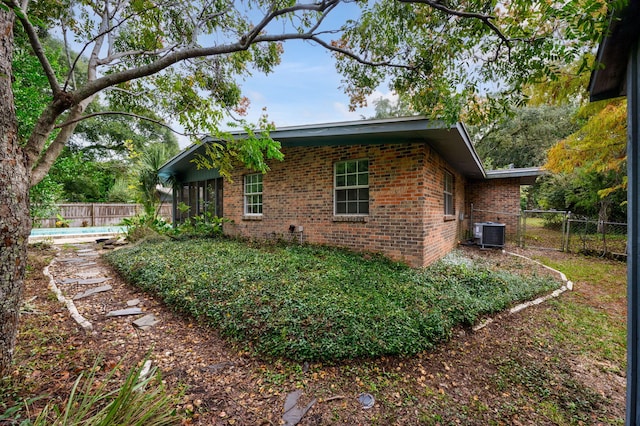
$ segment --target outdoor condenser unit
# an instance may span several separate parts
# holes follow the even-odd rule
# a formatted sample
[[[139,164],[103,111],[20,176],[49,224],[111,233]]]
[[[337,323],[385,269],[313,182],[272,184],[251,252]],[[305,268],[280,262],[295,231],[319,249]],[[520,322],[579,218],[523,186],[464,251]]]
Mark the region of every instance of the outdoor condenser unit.
[[[482,222],[480,223],[474,223],[474,238],[479,245],[483,248],[488,247],[504,247],[505,243],[505,224],[502,224],[490,222]]]

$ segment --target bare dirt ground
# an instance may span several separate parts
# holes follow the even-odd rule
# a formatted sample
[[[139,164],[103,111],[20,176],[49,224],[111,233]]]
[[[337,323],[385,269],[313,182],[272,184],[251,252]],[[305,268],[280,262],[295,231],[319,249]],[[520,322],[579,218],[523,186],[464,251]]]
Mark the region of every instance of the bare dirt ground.
[[[288,361],[264,359],[250,353],[242,345],[225,342],[216,332],[172,311],[169,307],[123,282],[100,257],[91,259],[109,280],[112,290],[77,301],[78,311],[93,324],[93,332],[84,332],[47,288],[49,279],[39,272],[55,254],[58,259],[76,256],[77,247],[67,246],[55,253],[48,249],[32,248],[25,296],[27,313],[23,315],[12,379],[16,392],[8,396],[18,402],[37,395],[49,396],[30,405],[31,414],[37,413],[46,401],[64,401],[79,373],[91,367],[99,355],[102,370],[118,369],[124,371],[147,355],[160,370],[169,391],[184,393],[176,407],[183,424],[212,425],[281,425],[285,396],[296,389],[303,389],[301,404],[318,399],[301,421],[301,425],[438,424],[495,425],[622,424],[624,416],[624,366],[590,356],[588,351],[554,332],[565,305],[584,305],[624,322],[626,309],[623,300],[603,297],[603,289],[585,282],[577,282],[575,291],[563,294],[558,301],[544,303],[512,315],[504,313],[495,317],[495,321],[478,331],[458,329],[449,342],[432,351],[409,358],[386,358],[333,363],[296,364]],[[113,309],[123,309],[131,299],[138,299],[143,312],[157,315],[161,322],[142,332],[131,325],[132,317],[107,318],[105,314]],[[482,256],[499,268],[518,270],[522,273],[545,272],[537,266],[496,251],[466,248],[469,256]],[[49,270],[58,282],[81,270],[55,261]],[[375,396],[375,405],[365,410],[356,398],[364,392]],[[61,285],[62,290],[71,293],[77,290]]]

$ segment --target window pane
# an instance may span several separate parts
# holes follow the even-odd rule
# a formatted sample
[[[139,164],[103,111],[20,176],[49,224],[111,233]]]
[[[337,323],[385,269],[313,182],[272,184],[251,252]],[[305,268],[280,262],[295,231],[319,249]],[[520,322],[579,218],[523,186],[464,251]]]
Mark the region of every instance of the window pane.
[[[369,208],[369,192],[368,188],[369,182],[368,170],[369,164],[369,160],[354,160],[340,162],[335,164],[335,172],[334,176],[335,188],[335,214],[368,214]]]
[[[453,198],[452,195],[448,194],[446,195],[445,196],[445,214],[451,215],[454,214],[453,202]]]

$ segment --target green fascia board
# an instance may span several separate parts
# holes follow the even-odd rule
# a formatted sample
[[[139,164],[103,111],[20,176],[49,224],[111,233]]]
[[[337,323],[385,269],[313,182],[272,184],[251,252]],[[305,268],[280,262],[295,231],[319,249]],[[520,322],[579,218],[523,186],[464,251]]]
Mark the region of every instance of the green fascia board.
[[[416,143],[424,143],[432,147],[454,168],[463,175],[476,179],[483,179],[487,176],[462,122],[450,125],[438,120],[431,120],[420,116],[323,124],[318,124],[287,127],[270,132],[270,136],[284,147],[305,147]],[[191,161],[195,155],[204,153],[204,144],[217,141],[210,137],[206,137],[200,142],[192,145],[167,162],[160,170],[160,175],[164,177],[175,176],[179,182],[192,181],[201,175],[194,172],[196,165]],[[247,137],[245,132],[234,132],[231,136],[239,139]]]

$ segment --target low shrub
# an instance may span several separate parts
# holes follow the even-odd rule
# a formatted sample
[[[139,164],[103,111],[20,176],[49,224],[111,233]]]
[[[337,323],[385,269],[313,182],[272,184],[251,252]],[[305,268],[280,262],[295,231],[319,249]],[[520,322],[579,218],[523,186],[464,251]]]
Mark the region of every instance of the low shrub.
[[[153,214],[141,213],[130,218],[123,219],[120,224],[126,227],[125,233],[127,241],[133,242],[150,239],[162,239],[162,237],[176,239],[205,238],[218,237],[223,234],[222,227],[223,223],[228,222],[228,219],[220,218],[209,213],[203,215],[191,217],[175,227],[164,219]]]
[[[125,226],[125,236],[128,241],[133,242],[164,235],[172,229],[172,225],[164,220],[164,219],[153,214],[141,213],[130,218],[123,219],[120,224]]]
[[[543,277],[524,277],[502,272],[492,272],[488,267],[468,262],[439,262],[431,267],[419,270],[376,256],[365,257],[344,250],[313,246],[254,246],[234,240],[200,240],[147,243],[110,253],[107,258],[126,279],[145,290],[158,295],[178,311],[187,313],[219,329],[224,335],[247,345],[261,354],[298,360],[325,360],[388,355],[411,355],[430,348],[449,337],[456,326],[473,324],[479,316],[502,310],[511,304],[557,287],[558,283]]]
[[[99,374],[101,359],[98,359],[86,373],[81,373],[75,382],[64,404],[60,405],[51,402],[47,404],[34,419],[22,418],[22,414],[28,413],[29,405],[46,396],[34,398],[19,405],[7,407],[5,413],[0,415],[0,424],[28,426],[103,426],[120,425],[143,426],[165,426],[182,424],[175,408],[183,394],[173,395],[167,392],[156,367],[145,369],[145,362],[132,367],[126,374],[120,386],[113,387],[113,382],[119,382],[120,366],[118,365],[106,374]]]

